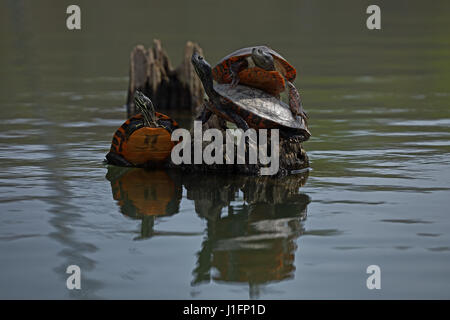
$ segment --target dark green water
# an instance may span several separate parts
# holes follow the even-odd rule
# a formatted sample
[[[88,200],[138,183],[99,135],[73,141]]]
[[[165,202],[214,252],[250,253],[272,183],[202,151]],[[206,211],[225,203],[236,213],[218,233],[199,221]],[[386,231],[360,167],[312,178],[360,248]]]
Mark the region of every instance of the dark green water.
[[[382,10],[382,31],[368,31],[365,26],[367,1],[301,1],[215,2],[130,1],[113,4],[109,1],[78,1],[82,11],[82,31],[70,32],[65,27],[67,1],[10,1],[0,2],[0,168],[0,298],[262,298],[266,299],[341,298],[450,298],[450,36],[450,6],[448,1],[377,1]],[[295,176],[273,181],[257,178],[200,176],[184,176],[171,172],[147,172],[109,168],[102,163],[115,129],[124,121],[129,52],[138,42],[149,46],[153,38],[161,38],[175,65],[180,60],[186,40],[198,41],[209,61],[214,62],[235,49],[255,44],[267,44],[281,52],[300,72],[295,84],[301,90],[313,137],[305,145],[313,167],[308,176]],[[82,269],[82,290],[69,291],[66,287],[66,266],[76,264]],[[381,267],[381,290],[366,289],[366,267],[373,264]],[[186,112],[167,111],[172,117],[187,124]]]

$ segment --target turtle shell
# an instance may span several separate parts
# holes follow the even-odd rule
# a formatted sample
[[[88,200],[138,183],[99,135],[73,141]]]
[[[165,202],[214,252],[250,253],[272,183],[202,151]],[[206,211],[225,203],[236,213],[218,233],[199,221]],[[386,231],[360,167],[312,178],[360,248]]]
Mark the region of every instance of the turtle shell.
[[[145,127],[142,114],[137,114],[126,121],[118,128],[113,137],[110,152],[119,155],[132,164],[137,166],[145,164],[149,162],[158,163],[164,162],[169,156],[175,143],[171,139],[171,133],[173,129],[178,128],[178,124],[169,117],[163,114],[156,112],[157,122],[164,127]]]
[[[260,48],[270,53],[274,58],[276,70],[280,71],[287,80],[292,82],[296,77],[296,69],[284,58],[278,53],[272,49],[266,46],[254,46],[240,49],[235,51],[221,59],[213,69],[212,71],[214,80],[220,83],[227,83],[231,81],[231,74],[229,68],[229,61],[233,62],[251,56],[253,48]]]
[[[285,81],[282,75],[277,71],[268,71],[258,67],[253,67],[251,68],[247,68],[239,72],[240,83],[245,85],[263,90],[275,96],[277,96],[284,91],[286,86]]]
[[[265,91],[241,85],[233,87],[229,84],[215,84],[214,88],[216,92],[229,101],[231,108],[247,122],[249,126],[256,129],[261,128],[265,128],[269,129],[274,128],[283,129],[303,135],[306,141],[311,135],[303,119],[294,117],[288,105]]]

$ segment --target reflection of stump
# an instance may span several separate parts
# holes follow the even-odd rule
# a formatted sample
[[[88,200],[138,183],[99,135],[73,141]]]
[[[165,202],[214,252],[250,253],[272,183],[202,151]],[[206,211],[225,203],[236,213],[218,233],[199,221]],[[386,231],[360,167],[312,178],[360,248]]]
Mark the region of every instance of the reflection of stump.
[[[204,91],[201,82],[196,75],[191,62],[191,57],[194,50],[202,54],[202,49],[195,43],[188,41],[186,44],[182,63],[178,68],[174,69],[171,64],[167,54],[163,48],[160,41],[155,39],[153,42],[153,47],[147,50],[141,45],[136,46],[131,53],[130,58],[130,75],[127,102],[127,106],[128,118],[136,113],[133,99],[134,93],[138,88],[152,100],[157,109],[174,109],[195,110],[196,107],[200,106],[204,96]]]
[[[250,297],[258,297],[258,289],[259,285],[295,277],[295,256],[298,239],[304,232],[303,222],[306,218],[308,205],[311,200],[308,195],[302,193],[300,188],[305,184],[309,172],[299,175],[292,175],[279,179],[268,177],[253,177],[222,175],[183,175],[183,185],[187,192],[187,198],[194,200],[196,213],[207,221],[206,235],[197,256],[197,263],[193,273],[192,285],[197,285],[209,281],[248,283],[250,288]],[[228,207],[227,214],[222,214],[223,209]],[[239,192],[243,193],[243,198]]]
[[[306,183],[309,173],[310,172],[306,171],[303,173],[280,178],[264,177],[255,177],[224,175],[200,175],[196,173],[190,174],[183,174],[182,183],[187,192],[187,199],[194,200],[195,206],[195,210],[200,217],[213,221],[220,219],[222,210],[227,207],[240,196],[238,191],[242,191],[244,200],[247,204],[255,206],[259,204],[264,204],[265,211],[260,213],[266,216],[272,215],[279,217],[289,214],[304,211],[306,217],[306,207],[310,201],[309,197],[301,192],[300,188]]]

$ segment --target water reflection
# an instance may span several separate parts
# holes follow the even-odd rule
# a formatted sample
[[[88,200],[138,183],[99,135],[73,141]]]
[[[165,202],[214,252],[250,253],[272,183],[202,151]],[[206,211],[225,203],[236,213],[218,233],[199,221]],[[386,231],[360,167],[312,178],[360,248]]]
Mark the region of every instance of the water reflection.
[[[117,202],[122,213],[129,217],[142,220],[140,237],[138,239],[150,238],[156,234],[154,230],[155,217],[160,216],[170,216],[179,212],[179,207],[182,195],[182,187],[180,177],[161,170],[146,170],[135,168],[132,169],[110,166],[106,177],[111,183],[113,197]]]
[[[283,179],[274,179],[267,177],[209,177],[205,179],[190,179],[185,184],[187,191],[187,197],[195,201],[195,209],[198,215],[207,221],[207,227],[201,249],[197,255],[197,265],[193,272],[194,278],[191,284],[196,285],[211,281],[231,283],[248,283],[250,297],[255,298],[259,296],[260,286],[270,282],[294,278],[295,264],[296,239],[304,232],[302,221],[306,218],[308,205],[310,198],[305,194],[300,193],[300,188],[306,182],[307,172],[302,175],[291,176]],[[221,211],[227,206],[227,215]]]
[[[140,169],[125,169],[111,166],[108,170],[107,178],[111,183],[112,193],[123,214],[133,218],[142,220],[141,234],[139,239],[147,238],[158,235],[188,235],[183,232],[159,232],[154,230],[155,217],[172,216],[179,212],[179,207],[182,196],[182,186],[186,189],[187,198],[194,201],[195,211],[200,218],[206,220],[205,236],[197,255],[197,262],[193,274],[192,286],[211,282],[248,283],[250,298],[258,297],[261,285],[275,281],[280,281],[294,277],[295,264],[296,239],[305,232],[302,221],[306,218],[310,197],[300,192],[308,177],[308,172],[279,179],[264,177],[181,174],[177,172],[151,171]]]
[[[216,18],[217,4],[211,1],[194,8],[191,2],[178,3],[135,1],[133,13],[127,1],[111,5],[100,23],[85,21],[89,32],[69,32],[65,27],[65,1],[0,1],[2,56],[0,142],[2,171],[0,175],[0,251],[1,255],[0,296],[4,298],[185,298],[191,291],[200,292],[199,298],[242,298],[241,291],[250,283],[252,297],[260,290],[276,289],[261,296],[268,298],[374,298],[373,292],[365,288],[364,282],[355,281],[355,266],[376,263],[392,271],[391,282],[378,296],[385,299],[412,298],[450,298],[450,290],[450,221],[448,213],[450,170],[450,126],[449,1],[433,1],[433,7],[424,1],[383,1],[384,12],[389,12],[386,28],[380,33],[366,30],[363,19],[368,2],[356,1],[345,7],[335,1],[282,1],[275,12],[266,9],[274,3],[260,0],[257,5],[235,2],[236,20],[245,24],[224,24]],[[197,182],[181,176],[175,182],[174,202],[178,205],[180,189],[184,194],[178,208],[167,211],[169,200],[159,216],[147,214],[148,202],[136,199],[138,191],[152,193],[145,185],[139,188],[120,183],[116,197],[125,199],[117,208],[100,162],[111,143],[111,134],[124,120],[124,107],[128,78],[128,56],[134,45],[141,43],[148,47],[154,37],[160,37],[172,60],[178,64],[186,40],[198,41],[213,62],[232,50],[256,43],[266,43],[285,55],[300,73],[295,85],[302,90],[315,136],[305,146],[314,168],[303,191],[314,197],[314,216],[320,216],[304,234],[301,228],[301,206],[287,201],[274,205],[267,187],[254,182],[252,189],[242,182],[203,176]],[[266,280],[258,269],[275,270],[276,252],[296,253],[296,279],[265,288],[264,283],[295,275],[286,268],[276,276],[267,271]],[[78,264],[82,270],[82,290],[68,291],[65,286],[67,265]],[[277,226],[286,218],[292,224],[282,236],[301,237],[289,242],[267,226],[269,222]],[[92,15],[105,11],[104,1],[83,1],[83,11]],[[192,123],[190,112],[173,110],[173,116],[185,127]],[[170,231],[200,231],[200,236],[176,237],[160,228]],[[278,247],[295,242],[302,248],[285,250]],[[125,237],[136,237],[136,226],[140,221],[139,243]],[[261,205],[246,199],[261,194]],[[248,23],[248,11],[261,18]],[[127,273],[140,280],[133,282],[120,276]],[[171,247],[176,245],[179,255],[170,257]],[[303,267],[299,278],[299,253]],[[147,19],[149,10],[158,13]],[[283,216],[280,205],[289,211]],[[266,24],[268,16],[276,23]],[[126,217],[117,213],[119,206]],[[224,9],[234,4],[222,3]]]

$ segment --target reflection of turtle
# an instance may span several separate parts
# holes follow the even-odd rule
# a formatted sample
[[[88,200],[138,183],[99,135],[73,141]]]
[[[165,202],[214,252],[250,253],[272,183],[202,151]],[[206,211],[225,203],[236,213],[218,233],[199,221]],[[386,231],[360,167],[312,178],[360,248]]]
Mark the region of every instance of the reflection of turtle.
[[[115,133],[112,142],[110,151],[106,156],[108,163],[121,166],[142,166],[148,164],[156,164],[164,162],[169,156],[174,144],[171,140],[171,132],[179,127],[176,122],[166,115],[156,112],[150,99],[145,96],[141,92],[137,91],[135,95],[135,103],[141,112],[124,122]]]
[[[209,111],[205,112],[202,118],[203,123],[207,121],[212,112],[226,120],[233,122],[241,129],[246,130],[250,127],[257,129],[262,128],[270,129],[275,128],[280,129],[282,135],[289,136],[301,136],[303,141],[309,139],[310,133],[306,126],[304,121],[298,121],[294,118],[287,105],[275,97],[259,89],[239,85],[233,86],[229,84],[223,84],[213,85],[213,79],[210,66],[206,60],[195,51],[192,57],[192,62],[199,77],[210,100],[207,106]]]
[[[213,78],[219,83],[231,83],[233,87],[239,83],[252,87],[261,89],[273,95],[277,96],[287,87],[289,95],[289,105],[291,110],[295,116],[300,115],[306,122],[307,116],[303,110],[299,93],[292,82],[296,77],[296,69],[283,58],[280,54],[268,47],[264,46],[256,46],[240,49],[234,52],[221,59],[217,65],[212,70]],[[252,67],[249,61],[254,65]]]
[[[132,169],[122,169],[112,167],[108,169],[107,179],[110,180],[113,194],[113,198],[117,201],[123,214],[135,218],[146,216],[152,216],[173,215],[179,211],[179,206],[182,191],[181,184],[171,177],[166,171],[158,170],[147,170],[138,168]]]

